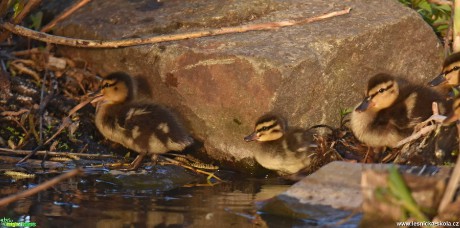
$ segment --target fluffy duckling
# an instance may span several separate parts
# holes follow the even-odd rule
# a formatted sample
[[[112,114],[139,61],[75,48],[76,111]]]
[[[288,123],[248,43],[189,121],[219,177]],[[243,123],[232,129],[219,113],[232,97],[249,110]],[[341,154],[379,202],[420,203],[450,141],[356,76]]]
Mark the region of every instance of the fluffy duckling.
[[[181,151],[194,142],[185,129],[172,112],[160,105],[146,102],[137,102],[134,100],[136,92],[133,80],[128,74],[117,72],[108,75],[102,81],[100,93],[93,102],[99,102],[97,106],[95,123],[102,135],[112,141],[120,144],[139,153],[139,154],[127,170],[134,170],[138,168],[142,160],[145,155],[152,155],[152,159],[156,159],[157,155],[171,151]]]
[[[261,150],[257,150],[254,154],[256,161],[265,168],[278,171],[278,173],[283,175],[296,173],[310,165],[313,156],[315,152],[314,147],[316,147],[314,139],[314,135],[311,131],[302,129],[287,129],[287,122],[276,114],[269,113],[260,117],[257,121],[254,128],[254,132],[244,138],[245,142],[255,141],[260,142]]]
[[[460,85],[460,51],[459,53],[455,53],[446,58],[443,64],[443,66],[442,73],[429,82],[429,86],[438,86],[442,87],[441,90],[450,90],[451,87]]]
[[[418,85],[414,85],[407,81],[387,74],[377,74],[369,80],[367,89],[364,100],[357,106],[351,115],[351,129],[355,136],[362,142],[371,147],[380,148],[389,147],[394,148],[398,142],[412,134],[415,126],[428,118],[432,115],[432,102],[442,102],[442,97],[436,92],[428,88]]]

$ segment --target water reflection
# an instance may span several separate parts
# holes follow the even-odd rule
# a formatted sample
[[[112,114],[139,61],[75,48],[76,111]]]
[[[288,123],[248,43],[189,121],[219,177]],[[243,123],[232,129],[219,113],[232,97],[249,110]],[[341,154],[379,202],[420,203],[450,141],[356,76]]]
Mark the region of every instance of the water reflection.
[[[6,217],[18,222],[31,221],[36,223],[38,227],[262,227],[267,226],[276,227],[280,224],[285,227],[314,225],[311,221],[297,220],[272,216],[265,214],[259,215],[255,206],[255,202],[267,199],[284,191],[290,186],[283,181],[279,180],[262,180],[254,179],[236,180],[212,186],[177,187],[165,190],[158,187],[150,187],[120,186],[104,179],[100,173],[70,179],[60,184],[53,189],[45,191],[39,194],[16,202],[4,208],[0,208],[0,217]],[[17,191],[22,191],[51,177],[44,175],[39,175],[33,180],[21,180],[13,182],[4,176],[0,176],[0,198]],[[136,177],[138,181],[140,177]]]
[[[245,179],[235,178],[234,173],[224,180],[237,179],[211,186],[205,184],[207,179],[176,167],[158,167],[139,173],[129,173],[99,169],[87,169],[84,176],[72,178],[60,183],[53,188],[33,196],[18,201],[0,209],[0,218],[8,218],[16,222],[35,222],[38,227],[268,227],[301,227],[330,225],[347,216],[316,218],[292,218],[284,216],[278,216],[255,207],[286,190],[291,185],[280,179]],[[0,174],[0,198],[11,194],[29,189],[58,175],[44,172],[36,175],[35,179],[19,180],[14,181],[9,177]],[[353,227],[360,222],[358,216],[346,225]],[[314,206],[308,210],[317,210]],[[226,174],[219,173],[220,178]],[[330,213],[335,213],[332,208]]]

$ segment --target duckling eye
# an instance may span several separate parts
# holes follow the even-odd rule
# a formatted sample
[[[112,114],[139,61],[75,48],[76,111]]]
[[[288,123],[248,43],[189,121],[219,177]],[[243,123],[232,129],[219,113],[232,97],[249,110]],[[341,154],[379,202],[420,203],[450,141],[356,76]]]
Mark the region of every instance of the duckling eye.
[[[259,132],[266,131],[270,128],[266,126],[260,128],[256,131]]]
[[[455,71],[460,69],[460,67],[458,66],[456,66],[452,69]]]
[[[108,83],[106,83],[102,85],[102,88],[106,88],[110,86],[110,84]]]
[[[377,91],[380,93],[382,93],[386,90],[382,88]]]

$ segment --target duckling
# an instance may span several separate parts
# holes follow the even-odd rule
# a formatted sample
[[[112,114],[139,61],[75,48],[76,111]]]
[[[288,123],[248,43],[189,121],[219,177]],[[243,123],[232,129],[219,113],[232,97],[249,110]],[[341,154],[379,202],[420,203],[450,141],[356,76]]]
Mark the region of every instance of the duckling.
[[[375,148],[396,147],[397,143],[412,134],[415,126],[431,116],[432,112],[432,102],[442,102],[443,100],[440,94],[426,87],[415,85],[403,79],[386,74],[381,73],[374,76],[369,80],[367,89],[364,100],[357,106],[351,115],[351,130],[358,139],[369,146]]]
[[[254,156],[257,162],[264,167],[271,170],[276,170],[279,174],[284,175],[297,173],[311,164],[316,145],[314,139],[314,135],[312,131],[297,128],[295,129],[287,129],[287,123],[284,119],[277,115],[272,113],[267,113],[259,118],[256,122],[254,129],[254,132],[243,138],[247,142],[255,141],[260,142],[261,149],[254,152]]]
[[[455,53],[446,58],[443,64],[443,66],[442,73],[440,74],[428,83],[428,85],[432,87],[436,86],[440,86],[439,90],[443,92],[447,90],[448,92],[451,88],[451,87],[460,85],[460,51],[459,53]]]
[[[139,166],[145,155],[151,155],[153,160],[157,159],[157,155],[171,151],[181,151],[193,143],[193,140],[183,126],[172,112],[165,107],[158,104],[146,102],[136,102],[135,97],[136,91],[133,80],[129,75],[121,72],[117,72],[108,75],[102,80],[100,92],[93,102],[98,102],[96,110],[95,124],[104,137],[111,140],[139,153],[135,160],[130,165],[128,170],[136,170]]]

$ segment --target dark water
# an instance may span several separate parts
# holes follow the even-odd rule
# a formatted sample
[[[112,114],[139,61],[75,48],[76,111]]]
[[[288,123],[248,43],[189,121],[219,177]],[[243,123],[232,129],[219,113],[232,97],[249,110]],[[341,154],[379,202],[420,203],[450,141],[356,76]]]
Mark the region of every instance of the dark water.
[[[149,172],[131,175],[117,171],[108,173],[108,170],[86,170],[85,176],[75,177],[63,182],[52,188],[33,196],[18,201],[0,209],[0,218],[9,219],[14,222],[33,222],[39,227],[268,227],[308,227],[315,223],[310,220],[301,220],[264,214],[258,211],[256,204],[286,190],[289,186],[284,181],[277,179],[251,179],[239,178],[233,174],[232,181],[209,185],[205,179],[186,172],[176,175],[171,173],[178,171],[166,167],[153,169]],[[0,197],[2,197],[31,188],[57,175],[43,172],[32,179],[22,180],[14,180],[4,175],[0,175]]]

